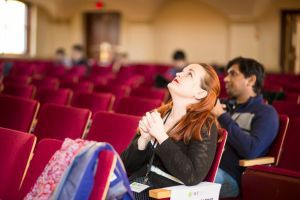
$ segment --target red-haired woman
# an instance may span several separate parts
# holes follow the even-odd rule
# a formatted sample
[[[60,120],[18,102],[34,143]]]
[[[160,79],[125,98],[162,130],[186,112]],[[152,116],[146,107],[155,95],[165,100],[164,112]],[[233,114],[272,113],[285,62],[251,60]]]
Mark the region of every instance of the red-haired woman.
[[[152,112],[148,112],[140,121],[139,126],[139,132],[128,147],[121,156],[129,176],[130,183],[136,182],[150,186],[150,188],[167,187],[181,184],[190,185],[195,185],[204,180],[211,166],[215,154],[217,142],[217,130],[216,126],[217,122],[215,117],[211,112],[217,100],[220,90],[220,85],[218,77],[216,73],[212,67],[206,64],[191,64],[184,68],[184,70],[176,75],[172,82],[168,84],[168,88],[172,97],[172,101]],[[136,199],[148,199],[148,194],[147,189],[141,192],[136,192],[139,190],[134,183],[133,191]]]

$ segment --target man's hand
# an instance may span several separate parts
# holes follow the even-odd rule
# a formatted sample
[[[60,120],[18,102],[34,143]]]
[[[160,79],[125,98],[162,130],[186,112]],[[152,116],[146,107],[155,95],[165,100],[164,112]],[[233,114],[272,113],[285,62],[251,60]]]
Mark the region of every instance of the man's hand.
[[[224,110],[226,109],[226,105],[225,104],[221,104],[219,99],[218,99],[216,104],[214,108],[213,108],[211,112],[217,117],[218,117],[227,111]]]

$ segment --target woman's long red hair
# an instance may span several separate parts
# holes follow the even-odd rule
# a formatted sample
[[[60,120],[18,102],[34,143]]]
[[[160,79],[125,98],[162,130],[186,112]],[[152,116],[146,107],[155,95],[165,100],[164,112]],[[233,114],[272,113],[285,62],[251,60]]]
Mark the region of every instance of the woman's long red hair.
[[[216,118],[211,112],[216,102],[220,92],[220,84],[219,79],[214,69],[209,65],[202,63],[199,64],[203,67],[207,74],[201,82],[202,88],[207,91],[207,96],[199,101],[199,102],[195,104],[191,104],[187,109],[187,114],[178,122],[175,125],[168,133],[169,137],[170,137],[177,141],[182,140],[187,144],[191,139],[198,140],[202,140],[202,133],[207,131],[210,135],[210,131],[211,127],[214,123],[218,124]],[[163,118],[169,111],[172,107],[172,100],[168,103],[158,108],[158,112],[160,112]]]

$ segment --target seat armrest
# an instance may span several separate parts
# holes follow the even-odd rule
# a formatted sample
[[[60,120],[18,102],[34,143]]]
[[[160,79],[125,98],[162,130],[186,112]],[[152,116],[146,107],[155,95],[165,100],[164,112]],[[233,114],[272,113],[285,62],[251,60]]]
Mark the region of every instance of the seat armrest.
[[[260,158],[250,159],[246,160],[248,159],[241,160],[239,161],[239,165],[243,167],[247,167],[256,165],[273,164],[275,162],[275,158],[273,157],[260,157],[258,157]]]
[[[154,189],[149,191],[149,196],[155,199],[159,199],[170,198],[171,196],[171,190],[169,190],[164,188],[160,188],[158,189]]]

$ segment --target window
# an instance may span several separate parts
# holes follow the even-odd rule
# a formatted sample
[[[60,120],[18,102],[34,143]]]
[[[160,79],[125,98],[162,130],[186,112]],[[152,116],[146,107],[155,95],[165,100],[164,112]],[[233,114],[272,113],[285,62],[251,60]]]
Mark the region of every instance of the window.
[[[28,6],[24,3],[19,1],[13,0],[0,0],[0,54],[24,54],[27,52],[28,40],[27,42],[28,34]]]

